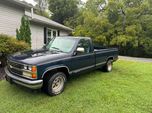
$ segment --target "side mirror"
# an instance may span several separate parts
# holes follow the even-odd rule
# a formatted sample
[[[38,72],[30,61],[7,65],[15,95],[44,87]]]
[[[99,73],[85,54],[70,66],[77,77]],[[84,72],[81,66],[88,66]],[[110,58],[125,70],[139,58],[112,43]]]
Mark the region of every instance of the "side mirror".
[[[85,52],[84,48],[80,47],[78,47],[77,50],[78,53],[84,53]]]
[[[81,54],[85,52],[84,48],[80,47],[79,46],[73,54],[75,56],[79,54]]]

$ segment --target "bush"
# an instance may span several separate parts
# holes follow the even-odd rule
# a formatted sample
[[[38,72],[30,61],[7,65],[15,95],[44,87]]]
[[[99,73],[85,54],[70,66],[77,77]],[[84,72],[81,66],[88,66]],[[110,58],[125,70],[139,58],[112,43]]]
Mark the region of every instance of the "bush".
[[[0,61],[2,61],[2,65],[5,65],[6,61],[5,63],[7,55],[12,54],[16,52],[27,50],[31,49],[30,48],[30,45],[22,41],[19,41],[15,39],[15,38],[4,34],[0,34],[0,53],[2,53],[2,55],[0,57]]]
[[[21,22],[20,29],[16,29],[16,36],[17,40],[21,41],[25,41],[26,43],[30,44],[31,47],[31,36],[30,23],[27,17],[23,16],[21,20]]]

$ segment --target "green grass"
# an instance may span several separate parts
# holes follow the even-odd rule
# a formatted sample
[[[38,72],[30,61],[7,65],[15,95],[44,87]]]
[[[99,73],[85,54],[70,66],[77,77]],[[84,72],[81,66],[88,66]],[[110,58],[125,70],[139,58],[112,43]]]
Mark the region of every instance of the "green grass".
[[[91,73],[73,77],[69,80],[66,86],[65,90],[62,94],[55,97],[50,97],[42,92],[33,92],[27,89],[13,85],[8,84],[6,81],[0,81],[0,113],[152,113],[152,63],[133,62],[129,61],[125,61],[121,60],[114,63],[114,70],[110,73],[106,73],[98,71],[91,72]]]

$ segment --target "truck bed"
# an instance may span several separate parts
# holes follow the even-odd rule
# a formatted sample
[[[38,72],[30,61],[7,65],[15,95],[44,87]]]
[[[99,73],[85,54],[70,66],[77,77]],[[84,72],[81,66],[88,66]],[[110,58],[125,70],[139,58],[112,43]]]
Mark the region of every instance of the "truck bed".
[[[94,51],[95,55],[96,66],[100,66],[100,64],[105,64],[109,58],[113,59],[113,61],[116,61],[118,58],[118,49],[116,48],[112,48],[98,47],[94,47]]]
[[[109,51],[118,51],[118,49],[117,48],[113,48],[101,47],[94,46],[94,52]]]

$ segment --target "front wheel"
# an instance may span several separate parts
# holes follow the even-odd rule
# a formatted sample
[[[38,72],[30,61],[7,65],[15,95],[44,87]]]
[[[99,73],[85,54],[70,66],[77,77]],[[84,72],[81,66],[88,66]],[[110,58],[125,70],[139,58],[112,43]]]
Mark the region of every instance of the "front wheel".
[[[113,61],[112,60],[108,60],[105,66],[104,65],[104,70],[107,72],[111,72],[113,67]]]
[[[62,72],[58,72],[54,74],[47,80],[47,82],[45,88],[45,90],[49,95],[54,96],[55,96],[63,92],[65,85],[66,79],[66,75]]]

